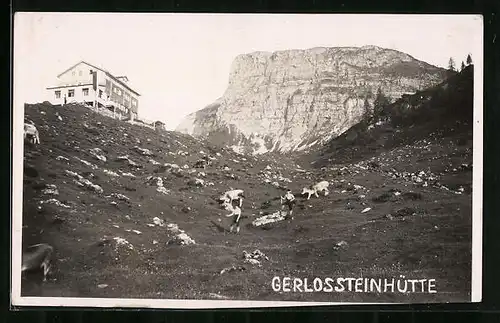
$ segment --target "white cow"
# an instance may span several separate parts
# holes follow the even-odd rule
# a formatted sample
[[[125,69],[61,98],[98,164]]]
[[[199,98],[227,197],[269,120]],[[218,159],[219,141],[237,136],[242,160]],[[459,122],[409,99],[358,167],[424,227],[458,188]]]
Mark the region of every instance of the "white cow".
[[[46,281],[47,274],[49,273],[51,267],[50,263],[53,252],[53,247],[47,244],[38,244],[28,247],[27,249],[22,255],[22,263],[21,272],[30,271],[32,270],[43,269],[44,276],[43,281]]]
[[[327,181],[321,181],[311,186],[307,188],[308,187],[303,188],[301,195],[308,194],[308,197],[307,199],[308,201],[313,194],[317,197],[319,197],[317,192],[324,192],[325,196],[329,194],[328,185],[329,187],[329,182]]]
[[[25,141],[28,137],[32,140],[29,141],[32,142],[34,144],[38,144],[40,143],[39,134],[38,130],[32,122],[25,122],[24,125],[24,137]]]
[[[219,199],[219,201],[223,202],[225,204],[232,204],[233,200],[239,200],[239,205],[240,209],[242,207],[242,203],[245,196],[243,195],[244,191],[240,189],[233,189],[224,193]]]

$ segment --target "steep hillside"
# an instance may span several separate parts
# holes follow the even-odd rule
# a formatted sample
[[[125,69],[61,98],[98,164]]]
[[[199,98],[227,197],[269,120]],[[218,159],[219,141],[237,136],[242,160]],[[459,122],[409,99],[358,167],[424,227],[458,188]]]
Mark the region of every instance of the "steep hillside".
[[[256,52],[238,56],[232,64],[228,87],[222,97],[205,108],[190,115],[178,126],[176,130],[199,137],[207,138],[210,142],[232,146],[235,151],[259,153],[270,151],[288,152],[302,150],[315,145],[324,143],[344,132],[359,121],[363,112],[365,98],[371,104],[379,87],[389,98],[396,99],[407,93],[412,93],[441,82],[446,77],[446,71],[418,60],[404,53],[374,46],[365,47],[315,48],[304,50],[292,50],[273,52]]]
[[[110,297],[208,299],[401,302],[469,301],[471,265],[471,233],[470,168],[461,165],[471,160],[464,147],[442,145],[414,146],[395,151],[376,165],[364,160],[316,169],[304,163],[297,165],[290,159],[269,155],[256,157],[237,155],[229,149],[219,149],[185,135],[172,132],[156,132],[150,129],[117,121],[94,113],[81,106],[26,105],[26,116],[34,121],[40,132],[41,145],[25,145],[24,175],[23,246],[44,242],[55,247],[53,271],[45,284],[33,273],[22,280],[22,296]],[[401,274],[410,279],[436,279],[437,293],[347,292],[326,293],[274,292],[271,283],[274,276],[307,277],[311,282],[314,277],[364,277],[398,279]],[[244,189],[242,229],[239,234],[229,234],[230,218],[225,217],[229,212],[221,209],[214,199],[230,187]],[[292,220],[284,220],[260,226],[253,225],[254,220],[280,210],[279,197],[286,187],[292,189],[299,201]],[[448,173],[441,175],[435,168],[421,169],[425,173],[405,176],[380,170],[389,170],[408,156],[416,159],[439,160]],[[307,200],[299,195],[301,188],[323,179],[330,181],[330,194]],[[244,254],[258,249],[268,257],[244,261]],[[194,164],[205,156],[210,163],[205,169],[194,168]],[[454,182],[444,182],[446,176],[453,176]]]
[[[351,162],[379,155],[392,149],[432,138],[436,140],[446,140],[450,138],[463,146],[472,148],[473,114],[473,65],[469,65],[459,73],[432,87],[419,91],[413,95],[406,95],[384,108],[378,119],[373,119],[371,123],[362,122],[353,126],[339,137],[331,140],[319,149],[310,151],[306,159],[313,161],[316,167],[321,167],[332,163]]]

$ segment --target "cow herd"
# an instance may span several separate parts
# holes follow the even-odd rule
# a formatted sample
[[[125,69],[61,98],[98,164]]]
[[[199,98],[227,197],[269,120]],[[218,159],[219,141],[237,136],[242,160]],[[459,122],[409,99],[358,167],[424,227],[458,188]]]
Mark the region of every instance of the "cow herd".
[[[243,189],[231,189],[220,196],[218,200],[224,210],[232,212],[226,217],[234,217],[230,229],[231,233],[236,226],[236,233],[239,233],[240,229],[239,225],[241,217],[243,199],[245,198]],[[318,193],[323,192],[326,197],[329,193],[329,181],[324,180],[303,189],[301,195],[307,194],[307,200],[309,200],[312,195],[319,197]],[[292,217],[294,205],[297,203],[295,197],[290,190],[287,190],[284,196],[280,196],[281,206],[282,210],[286,205],[289,209],[285,218]]]

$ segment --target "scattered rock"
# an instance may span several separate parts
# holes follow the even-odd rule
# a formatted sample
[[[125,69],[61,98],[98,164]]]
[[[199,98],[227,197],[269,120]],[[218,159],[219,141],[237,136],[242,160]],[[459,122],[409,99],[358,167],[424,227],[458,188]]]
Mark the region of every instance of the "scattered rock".
[[[190,245],[195,244],[195,240],[193,239],[184,232],[184,230],[179,229],[178,225],[176,224],[171,223],[167,225],[167,230],[175,234],[175,236],[167,242],[167,245],[173,244],[182,245]]]
[[[417,211],[414,208],[410,207],[405,207],[400,209],[395,212],[395,216],[402,217],[410,216],[414,216],[417,215]]]
[[[90,154],[97,159],[103,162],[106,162],[107,160],[108,159],[104,156],[104,152],[99,148],[93,148],[91,149],[90,150]]]
[[[159,192],[163,194],[167,194],[171,192],[163,186],[163,181],[162,177],[148,176],[145,182],[151,185],[156,185],[157,187],[157,192]]]
[[[218,299],[225,300],[229,299],[229,297],[225,296],[215,293],[209,293],[209,297],[214,299]],[[222,272],[221,273],[222,275]]]
[[[185,231],[179,229],[178,225],[173,223],[171,223],[167,225],[167,228],[170,232],[175,233],[181,233]]]
[[[75,156],[74,158],[79,161],[86,165],[87,166],[93,169],[98,169],[98,166],[87,161]]]
[[[122,194],[118,193],[113,193],[109,196],[112,197],[117,198],[119,200],[126,201],[130,201],[130,198]]]
[[[266,224],[273,223],[285,220],[286,212],[277,211],[277,212],[260,217],[254,220],[252,223],[253,226],[258,227]]]
[[[233,264],[233,266],[222,269],[220,273],[221,275],[227,273],[235,271],[242,271],[246,270],[246,268],[242,266],[234,266]]]
[[[58,200],[53,198],[45,201],[40,201],[40,204],[47,204],[47,203],[56,205],[57,206],[65,208],[70,208],[70,206],[62,203]]]
[[[78,174],[72,171],[67,170],[65,171],[67,175],[75,178],[75,183],[79,186],[84,187],[95,192],[99,194],[103,194],[103,189],[98,185],[92,183],[92,182]]]
[[[137,168],[138,168],[142,167],[135,162],[131,160],[128,156],[129,155],[125,155],[123,156],[118,156],[116,159],[116,161],[126,161],[129,166]]]
[[[333,248],[334,250],[338,250],[347,248],[348,244],[347,242],[342,240],[342,241],[339,242],[335,244],[335,246]]]
[[[103,172],[107,175],[114,177],[119,177],[119,174],[113,171],[105,169],[103,169]]]
[[[188,181],[188,185],[193,186],[199,187],[203,187],[205,184],[204,180],[197,178],[193,178]]]
[[[275,186],[276,188],[280,188],[280,184],[279,183],[275,181],[276,182],[272,182],[271,185]]]
[[[157,217],[153,218],[153,220],[154,224],[158,226],[163,227],[165,226],[165,224],[164,220],[161,219]]]
[[[61,161],[69,162],[69,159],[63,156],[58,156],[57,155],[56,160]]]
[[[170,192],[170,190],[169,190],[164,187],[157,187],[156,191],[163,194],[169,194]]]
[[[261,261],[265,259],[265,260],[269,261],[269,259],[264,253],[257,249],[251,253],[246,252],[248,251],[243,251],[243,255],[245,262],[245,263],[249,263],[253,265],[261,266]]]
[[[195,240],[190,237],[185,233],[179,233],[167,242],[167,244],[188,245],[190,245],[195,244]]]
[[[58,196],[59,194],[59,192],[56,185],[52,184],[47,184],[45,189],[42,190],[42,194],[47,195],[51,195]]]
[[[133,250],[134,248],[132,244],[125,239],[120,237],[116,237],[112,239],[114,239],[116,243],[116,245],[115,249],[117,249],[121,246],[123,246],[130,250]]]
[[[150,150],[145,148],[141,148],[137,146],[132,147],[138,152],[143,155],[146,156],[154,156],[154,155]]]
[[[209,166],[211,166],[211,162],[210,161],[207,157],[203,157],[202,159],[197,160],[193,166],[195,168],[202,168],[204,169],[208,167]]]

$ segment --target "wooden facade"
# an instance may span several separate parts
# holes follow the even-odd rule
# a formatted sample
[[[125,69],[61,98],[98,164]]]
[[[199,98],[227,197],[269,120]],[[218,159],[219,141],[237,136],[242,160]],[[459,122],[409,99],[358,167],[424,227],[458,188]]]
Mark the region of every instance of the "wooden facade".
[[[48,87],[48,101],[54,104],[60,104],[76,102],[94,106],[98,108],[106,108],[123,116],[128,116],[133,119],[137,118],[139,106],[139,94],[127,84],[128,78],[124,76],[117,77],[113,75],[105,70],[83,61],[82,60],[57,76],[58,84]]]

